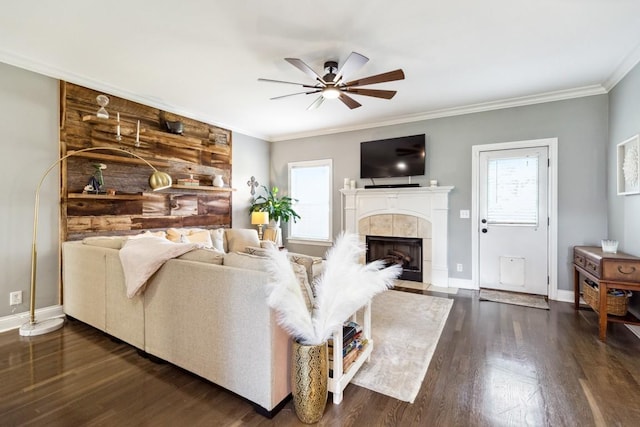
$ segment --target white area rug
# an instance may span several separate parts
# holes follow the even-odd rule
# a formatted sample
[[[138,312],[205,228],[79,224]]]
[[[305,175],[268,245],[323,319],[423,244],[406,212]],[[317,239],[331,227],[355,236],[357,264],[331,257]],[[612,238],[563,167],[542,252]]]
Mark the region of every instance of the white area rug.
[[[489,301],[529,307],[548,310],[550,309],[549,304],[543,296],[502,291],[485,289],[481,289],[479,295],[480,301]]]
[[[440,287],[427,283],[413,281],[403,280],[395,280],[395,287],[399,287],[420,290],[426,290],[434,292],[444,293],[451,294],[457,294],[459,288],[449,287]]]
[[[406,402],[413,403],[418,393],[454,300],[430,296],[390,290],[376,296],[372,303],[372,332],[374,347],[370,361],[364,364],[354,377],[352,383]]]

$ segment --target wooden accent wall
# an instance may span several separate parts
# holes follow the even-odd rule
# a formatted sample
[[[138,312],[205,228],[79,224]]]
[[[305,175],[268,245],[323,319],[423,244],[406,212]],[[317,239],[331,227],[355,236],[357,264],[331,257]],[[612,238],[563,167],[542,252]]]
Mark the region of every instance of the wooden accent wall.
[[[137,158],[117,151],[92,151],[69,157],[62,165],[61,194],[61,232],[63,240],[77,240],[87,236],[106,235],[136,234],[144,230],[165,229],[171,227],[197,227],[208,228],[231,227],[231,198],[232,136],[231,131],[107,94],[110,103],[105,107],[109,114],[109,119],[96,118],[96,113],[99,107],[95,98],[102,93],[66,82],[61,82],[61,113],[60,142],[61,156],[87,147],[107,147],[123,149],[146,159],[159,170],[170,173],[175,187],[152,193],[147,181],[153,170]],[[94,163],[104,163],[107,167],[103,172],[105,188],[116,189],[116,196],[83,194],[83,189],[95,172]],[[165,121],[179,121],[185,125],[183,135],[168,133]],[[200,180],[200,188],[178,187],[178,179],[190,177]],[[213,176],[220,174],[224,176],[225,188],[212,187]],[[120,112],[120,127],[121,141],[117,140],[117,116]],[[135,145],[138,119],[140,123],[139,148]]]

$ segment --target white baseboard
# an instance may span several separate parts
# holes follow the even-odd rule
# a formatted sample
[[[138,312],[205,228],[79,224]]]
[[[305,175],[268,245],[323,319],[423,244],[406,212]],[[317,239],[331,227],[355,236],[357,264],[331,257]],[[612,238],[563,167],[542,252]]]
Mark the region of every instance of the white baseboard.
[[[558,301],[565,302],[574,303],[574,291],[566,290],[562,290],[558,289],[556,293],[556,297],[555,300]]]
[[[29,321],[29,311],[2,317],[0,319],[0,333],[19,328],[23,324]],[[56,305],[43,308],[36,309],[35,315],[37,320],[42,319],[46,319],[64,316],[62,305]]]
[[[478,287],[477,287],[473,285],[473,281],[469,279],[449,278],[448,279],[448,286],[450,287],[454,287],[462,289],[478,290]]]

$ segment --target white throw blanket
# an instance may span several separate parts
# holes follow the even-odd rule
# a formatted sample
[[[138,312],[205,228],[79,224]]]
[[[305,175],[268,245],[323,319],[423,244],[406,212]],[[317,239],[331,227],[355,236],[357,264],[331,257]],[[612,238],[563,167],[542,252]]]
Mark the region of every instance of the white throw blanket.
[[[123,269],[128,298],[132,298],[142,292],[147,281],[167,260],[177,257],[196,248],[202,247],[202,244],[196,243],[176,243],[160,237],[152,236],[132,239],[127,240],[119,252],[119,255]]]

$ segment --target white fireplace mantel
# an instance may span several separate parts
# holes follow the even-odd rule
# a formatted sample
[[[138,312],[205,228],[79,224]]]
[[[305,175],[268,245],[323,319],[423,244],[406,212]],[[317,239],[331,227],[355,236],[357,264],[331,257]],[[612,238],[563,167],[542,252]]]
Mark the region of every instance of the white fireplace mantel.
[[[342,194],[342,230],[359,234],[358,225],[361,219],[375,215],[397,214],[413,216],[430,221],[432,230],[431,245],[431,283],[437,286],[448,287],[447,235],[448,225],[448,195],[454,186],[441,186],[439,187],[412,187],[340,190]]]

